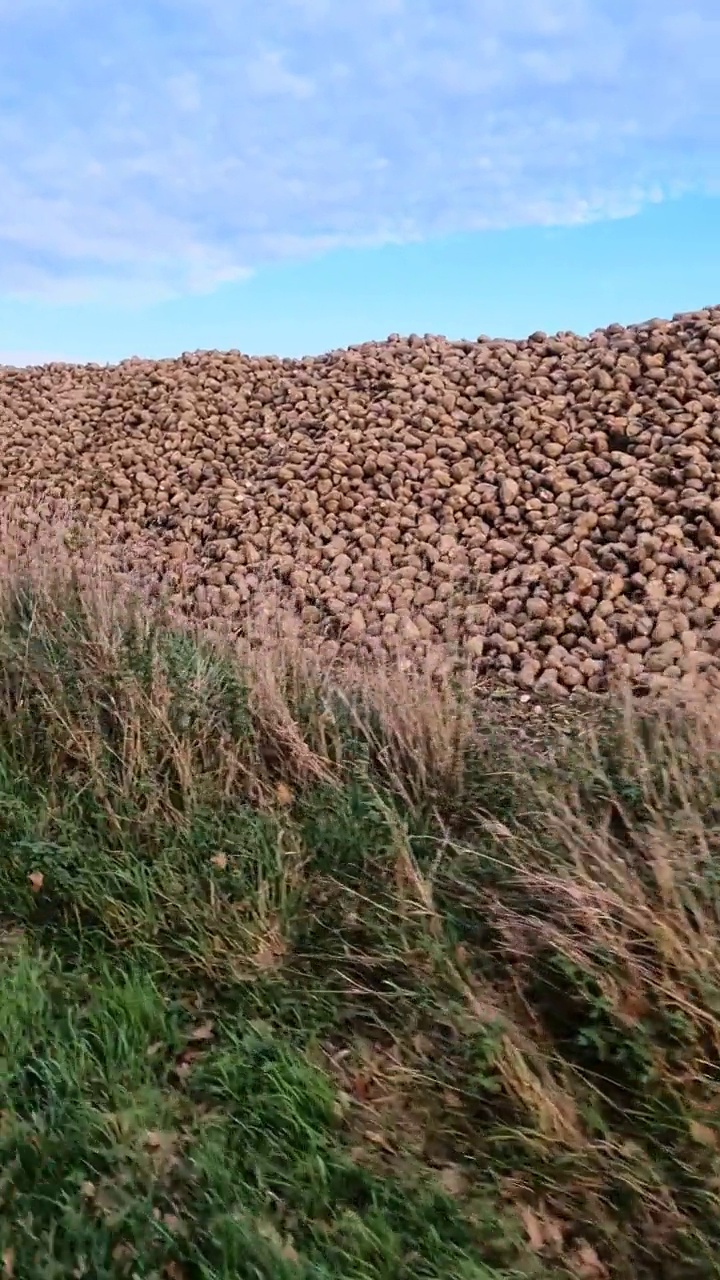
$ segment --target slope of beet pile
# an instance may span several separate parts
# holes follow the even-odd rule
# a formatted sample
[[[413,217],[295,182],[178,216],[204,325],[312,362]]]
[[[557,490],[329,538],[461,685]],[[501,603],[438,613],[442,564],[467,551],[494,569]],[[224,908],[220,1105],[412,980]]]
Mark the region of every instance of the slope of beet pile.
[[[35,521],[68,499],[92,526],[171,584],[177,602],[201,618],[237,616],[267,576],[283,585],[310,629],[317,628],[328,651],[463,650],[480,671],[529,688],[602,690],[618,675],[640,688],[703,677],[720,687],[720,307],[626,328],[616,325],[588,336],[534,334],[525,341],[450,342],[433,336],[388,339],[315,358],[288,360],[206,352],[166,361],[130,360],[114,367],[61,365],[0,370],[0,488]]]

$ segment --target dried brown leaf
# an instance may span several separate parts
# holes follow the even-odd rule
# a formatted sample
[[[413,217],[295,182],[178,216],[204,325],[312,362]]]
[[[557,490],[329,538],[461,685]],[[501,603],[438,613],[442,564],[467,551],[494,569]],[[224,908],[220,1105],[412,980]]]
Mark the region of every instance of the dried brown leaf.
[[[177,1062],[174,1069],[174,1074],[181,1080],[187,1078],[191,1071],[194,1063],[202,1056],[201,1050],[186,1050],[181,1056]]]
[[[689,1129],[691,1138],[696,1142],[703,1145],[714,1147],[718,1146],[719,1135],[717,1130],[700,1122],[694,1120],[690,1122]]]
[[[112,1249],[112,1256],[113,1260],[120,1262],[128,1261],[136,1257],[136,1252],[133,1246],[127,1242],[120,1242]]]
[[[258,1234],[275,1248],[282,1257],[292,1262],[299,1262],[299,1256],[290,1239],[283,1237],[273,1222],[267,1219],[259,1219],[256,1223]]]
[[[563,1226],[560,1220],[545,1212],[539,1212],[527,1205],[520,1205],[518,1211],[526,1230],[531,1247],[537,1252],[550,1248],[555,1251],[561,1251],[564,1240]]]
[[[368,1099],[369,1093],[369,1082],[366,1076],[360,1073],[356,1073],[349,1081],[351,1091],[353,1096],[360,1102],[364,1102]]]
[[[412,1042],[415,1052],[420,1056],[427,1058],[431,1057],[433,1053],[433,1043],[429,1036],[419,1032],[412,1037]]]
[[[536,1213],[526,1205],[519,1208],[519,1213],[526,1231],[531,1248],[537,1252],[542,1251],[545,1246],[545,1237],[542,1224]]]
[[[263,940],[253,958],[256,966],[262,970],[268,970],[277,966],[287,952],[287,944],[278,929],[273,929],[271,933]]]
[[[194,1042],[205,1042],[214,1038],[214,1022],[210,1020],[195,1028],[190,1034],[189,1039]]]
[[[366,1130],[363,1136],[370,1142],[388,1152],[393,1152],[394,1149],[387,1136],[380,1131],[374,1130]]]
[[[609,1274],[606,1268],[591,1245],[582,1240],[569,1256],[567,1260],[570,1268],[581,1280],[603,1280]]]
[[[449,1195],[458,1196],[465,1194],[468,1188],[468,1180],[466,1174],[458,1166],[446,1166],[439,1171],[439,1180],[443,1188]]]

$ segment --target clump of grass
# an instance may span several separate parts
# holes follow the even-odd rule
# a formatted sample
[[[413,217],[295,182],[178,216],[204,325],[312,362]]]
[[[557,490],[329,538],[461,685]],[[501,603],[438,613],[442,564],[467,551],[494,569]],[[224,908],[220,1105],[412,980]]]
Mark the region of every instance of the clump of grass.
[[[0,1124],[0,1274],[32,1277],[302,1277],[327,1280],[507,1280],[511,1277],[698,1280],[720,1274],[720,928],[718,908],[720,721],[715,707],[612,702],[567,713],[560,731],[551,713],[528,712],[545,749],[529,751],[514,707],[504,719],[467,677],[428,670],[322,670],[291,618],[263,608],[240,637],[204,635],[56,538],[53,560],[41,540],[9,545],[0,591],[0,1056],[4,1088]]]

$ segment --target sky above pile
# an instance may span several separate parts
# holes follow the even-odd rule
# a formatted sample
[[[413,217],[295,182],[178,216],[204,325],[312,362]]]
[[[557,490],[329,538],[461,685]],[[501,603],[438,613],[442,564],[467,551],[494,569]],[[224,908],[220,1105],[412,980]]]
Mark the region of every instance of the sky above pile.
[[[517,335],[529,328],[588,328],[614,319],[641,319],[653,301],[669,311],[720,302],[720,257],[699,258],[714,225],[720,225],[720,8],[714,0],[295,0],[0,0],[0,360],[60,357],[101,360],[218,345],[299,354],[401,330],[475,336],[499,323]]]

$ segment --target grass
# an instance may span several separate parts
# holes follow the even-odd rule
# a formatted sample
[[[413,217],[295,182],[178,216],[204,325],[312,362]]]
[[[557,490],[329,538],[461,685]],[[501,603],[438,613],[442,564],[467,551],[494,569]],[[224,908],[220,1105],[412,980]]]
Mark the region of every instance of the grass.
[[[515,729],[462,683],[397,672],[323,671],[292,631],[270,626],[233,644],[207,638],[66,566],[50,571],[19,560],[5,566],[0,612],[0,1275],[30,1280],[55,1277],[286,1280],[505,1280],[531,1278],[698,1280],[720,1275],[720,929],[719,922],[720,722],[712,708],[636,707],[614,700],[561,733],[545,713],[543,752],[518,751]]]

